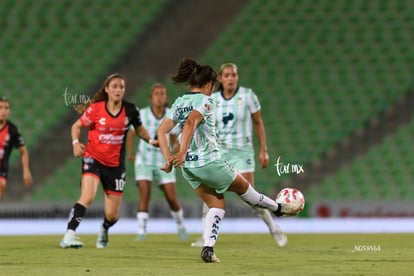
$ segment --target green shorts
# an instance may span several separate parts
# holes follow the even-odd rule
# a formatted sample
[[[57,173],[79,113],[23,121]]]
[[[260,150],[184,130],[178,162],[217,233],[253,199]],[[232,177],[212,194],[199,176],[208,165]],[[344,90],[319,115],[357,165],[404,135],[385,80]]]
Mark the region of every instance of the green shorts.
[[[223,150],[222,152],[222,156],[241,173],[251,172],[255,172],[255,167],[254,152],[253,148],[244,148],[242,149],[235,149]]]
[[[135,164],[135,180],[138,181],[142,180],[155,181],[160,185],[162,185],[168,183],[175,183],[176,181],[174,167],[173,169],[170,173],[166,173],[165,171],[160,170],[160,167],[156,166],[149,165],[143,164]]]
[[[215,190],[217,193],[221,194],[225,192],[237,176],[237,172],[232,165],[223,158],[221,158],[216,160],[201,167],[193,168],[182,168],[183,176],[193,189],[197,189],[202,183]]]

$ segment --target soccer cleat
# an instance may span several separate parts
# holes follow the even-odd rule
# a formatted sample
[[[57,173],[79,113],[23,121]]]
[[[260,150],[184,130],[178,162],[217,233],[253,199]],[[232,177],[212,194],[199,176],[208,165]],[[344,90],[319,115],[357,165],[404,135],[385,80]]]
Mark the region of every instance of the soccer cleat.
[[[108,230],[101,226],[100,233],[99,231],[96,243],[96,248],[106,248],[108,243]]]
[[[141,241],[145,240],[145,236],[146,238],[145,234],[138,233],[136,239],[137,241]]]
[[[272,235],[279,247],[283,247],[287,244],[288,240],[286,235],[282,232],[280,231],[276,231],[270,234],[272,234]]]
[[[285,203],[279,203],[279,208],[277,211],[273,212],[275,216],[279,217],[282,216],[292,216],[296,215],[302,206],[302,202],[300,201],[291,201],[293,202]]]
[[[207,263],[212,262],[220,262],[220,261],[216,256],[214,252],[213,247],[208,246],[204,246],[201,252],[201,257],[203,261]]]
[[[195,241],[196,242],[191,243],[191,247],[203,247],[204,245],[204,240],[201,236],[200,238]]]
[[[65,249],[68,248],[73,248],[78,249],[82,247],[83,245],[83,243],[76,237],[74,232],[67,232],[64,236],[60,243],[60,247]]]
[[[184,241],[189,239],[188,235],[186,231],[185,227],[181,226],[183,227],[179,227],[178,230],[178,234],[181,240],[185,240]]]

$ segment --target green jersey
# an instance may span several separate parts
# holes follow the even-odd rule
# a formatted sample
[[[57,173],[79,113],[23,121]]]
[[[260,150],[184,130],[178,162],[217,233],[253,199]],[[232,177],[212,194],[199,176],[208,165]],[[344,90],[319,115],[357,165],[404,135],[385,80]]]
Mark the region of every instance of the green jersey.
[[[162,153],[160,149],[153,146],[145,142],[140,139],[138,145],[136,159],[136,163],[161,167],[165,164],[165,160]],[[161,122],[164,118],[169,109],[167,108],[165,113],[161,117],[157,117],[152,111],[151,107],[147,107],[140,109],[140,115],[143,126],[146,128],[150,136],[153,140],[155,138],[159,126]],[[174,128],[170,133],[174,134]]]
[[[222,91],[218,91],[212,94],[212,98],[216,101],[217,105],[216,113],[217,119],[217,124],[220,146],[225,150],[227,149],[253,147],[252,140],[252,114],[258,112],[261,108],[260,103],[255,93],[250,88],[238,87],[232,98],[226,100],[223,96]]]
[[[197,110],[202,115],[203,120],[196,128],[194,135],[191,140],[187,153],[185,162],[183,167],[188,168],[192,168],[201,167],[220,158],[217,141],[216,128],[215,103],[212,98],[201,93],[192,92],[188,92],[176,99],[170,111],[167,116],[169,118],[178,124],[178,138],[181,143],[181,137],[184,125],[189,115],[193,110]]]

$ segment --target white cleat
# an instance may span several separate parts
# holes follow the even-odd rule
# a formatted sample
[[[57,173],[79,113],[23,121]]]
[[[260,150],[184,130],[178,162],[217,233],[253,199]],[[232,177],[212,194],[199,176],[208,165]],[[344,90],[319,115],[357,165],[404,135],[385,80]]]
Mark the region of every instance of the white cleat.
[[[78,249],[82,247],[83,247],[83,243],[80,241],[78,237],[76,237],[74,232],[71,231],[66,233],[60,243],[60,247],[65,249],[68,248],[73,248]]]
[[[280,231],[276,231],[270,234],[272,234],[272,235],[279,247],[283,247],[287,244],[288,240],[286,235],[282,232]]]
[[[203,247],[204,245],[204,240],[201,236],[201,238],[197,239],[195,242],[191,243],[191,247]]]
[[[108,230],[104,228],[102,225],[99,234],[98,232],[98,237],[96,243],[96,248],[101,248],[99,249],[105,248],[107,247],[108,241]]]
[[[181,226],[183,227],[179,227],[178,230],[178,234],[180,238],[180,239],[185,241],[189,239],[188,235],[186,231],[185,227]]]

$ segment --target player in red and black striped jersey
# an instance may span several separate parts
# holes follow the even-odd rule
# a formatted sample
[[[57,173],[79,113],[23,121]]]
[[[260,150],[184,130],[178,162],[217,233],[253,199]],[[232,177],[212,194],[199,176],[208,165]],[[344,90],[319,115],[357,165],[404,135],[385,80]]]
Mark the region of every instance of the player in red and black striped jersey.
[[[117,222],[126,177],[125,170],[125,148],[126,134],[130,125],[134,126],[137,136],[154,146],[158,145],[157,140],[152,140],[146,129],[142,125],[139,111],[134,104],[124,101],[125,87],[125,80],[120,74],[113,74],[106,79],[102,87],[87,106],[82,115],[72,126],[71,132],[74,157],[82,157],[81,195],[71,210],[66,233],[60,244],[61,248],[77,248],[82,247],[82,243],[75,238],[75,231],[95,197],[100,183],[101,183],[105,192],[104,203],[105,215],[96,244],[96,248],[106,248],[108,241],[108,229]],[[80,133],[83,127],[88,127],[88,141],[86,146],[79,141]]]
[[[28,151],[25,145],[22,137],[17,127],[11,122],[8,119],[10,112],[10,103],[8,99],[0,96],[0,197],[2,197],[4,191],[7,185],[7,181],[9,166],[9,159],[13,148],[19,149],[21,156],[21,160],[23,172],[23,181],[26,188],[32,184],[32,176],[29,167],[29,156]]]

